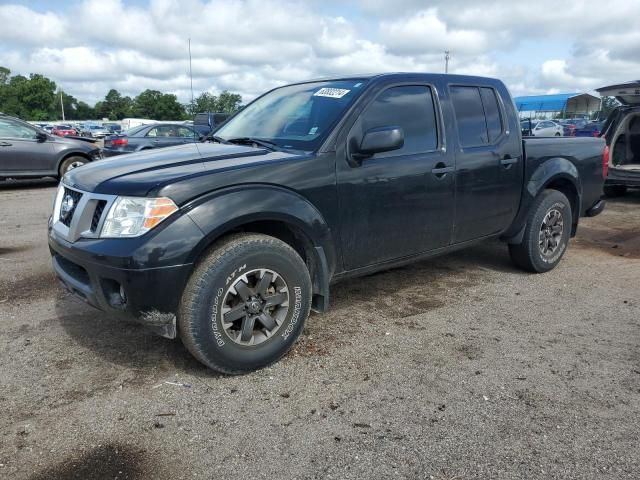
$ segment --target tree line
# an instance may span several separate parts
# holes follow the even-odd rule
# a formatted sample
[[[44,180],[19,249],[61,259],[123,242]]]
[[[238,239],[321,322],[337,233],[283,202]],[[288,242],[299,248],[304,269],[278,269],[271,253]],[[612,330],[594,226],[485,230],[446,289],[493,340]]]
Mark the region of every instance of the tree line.
[[[180,103],[175,95],[148,89],[133,98],[124,95],[112,88],[102,100],[92,106],[59,89],[54,81],[40,74],[31,74],[27,77],[22,75],[12,75],[8,68],[0,66],[0,112],[31,121],[52,121],[61,120],[61,96],[66,120],[83,120],[107,118],[111,120],[119,120],[129,117],[159,120],[179,120],[192,118],[195,113],[206,111],[232,113],[241,107],[242,100],[241,95],[224,90],[218,97],[204,91],[191,102],[186,104]]]

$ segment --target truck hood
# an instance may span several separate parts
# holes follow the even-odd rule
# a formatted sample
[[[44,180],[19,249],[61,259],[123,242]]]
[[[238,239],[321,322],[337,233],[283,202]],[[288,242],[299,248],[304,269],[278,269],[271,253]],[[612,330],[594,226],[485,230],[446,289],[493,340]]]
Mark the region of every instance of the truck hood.
[[[173,147],[154,149],[100,160],[72,170],[66,174],[63,181],[68,185],[86,191],[107,194],[137,196],[145,196],[152,190],[186,178],[205,175],[225,170],[244,168],[265,162],[296,156],[285,152],[271,152],[266,149],[240,145],[230,145],[214,143],[192,143]]]

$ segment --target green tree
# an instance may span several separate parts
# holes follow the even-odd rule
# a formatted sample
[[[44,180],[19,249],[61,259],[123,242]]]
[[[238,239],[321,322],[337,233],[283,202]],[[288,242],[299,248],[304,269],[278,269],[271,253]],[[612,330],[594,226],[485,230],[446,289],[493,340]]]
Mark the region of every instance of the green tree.
[[[602,106],[600,112],[595,112],[595,118],[602,120],[606,120],[609,115],[616,107],[620,106],[620,103],[613,97],[603,97],[602,102]]]
[[[185,110],[183,105],[179,103],[176,96],[172,94],[164,94],[160,91],[147,89],[135,98],[133,102],[133,112],[134,116],[139,117],[148,118],[156,120],[180,120],[185,118]]]
[[[215,112],[232,113],[239,109],[241,105],[242,101],[241,95],[224,90],[217,99]]]
[[[131,115],[131,110],[133,102],[130,97],[122,96],[116,89],[111,89],[106,95],[104,101],[97,103],[95,107],[95,114],[101,118],[107,118],[111,120],[120,120]]]
[[[77,118],[81,120],[85,120],[96,119],[95,109],[83,101],[79,101],[77,104],[76,109]]]
[[[217,97],[207,92],[204,92],[194,99],[193,103],[188,105],[188,112],[190,116],[192,116],[200,112],[210,112],[214,111],[217,107]]]

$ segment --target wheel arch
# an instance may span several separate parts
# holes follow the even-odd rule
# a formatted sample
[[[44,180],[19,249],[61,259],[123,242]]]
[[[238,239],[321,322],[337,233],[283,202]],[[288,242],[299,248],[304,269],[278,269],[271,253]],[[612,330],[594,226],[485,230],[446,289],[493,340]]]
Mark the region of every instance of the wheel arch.
[[[328,308],[329,292],[329,281],[336,265],[336,256],[330,228],[320,212],[307,200],[295,192],[279,187],[267,185],[246,185],[221,190],[194,200],[185,206],[191,218],[204,234],[203,238],[193,251],[190,260],[195,263],[206,251],[223,237],[230,234],[241,232],[262,233],[277,238],[293,247],[301,257],[309,269],[313,288],[313,310],[324,311]]]
[[[537,167],[526,184],[523,194],[522,206],[510,228],[501,237],[503,241],[513,244],[521,243],[524,232],[528,212],[537,196],[546,189],[552,189],[562,192],[568,199],[573,213],[571,236],[575,236],[580,215],[582,200],[582,186],[578,170],[569,159],[561,157],[554,157],[546,160]]]
[[[86,152],[79,150],[73,150],[69,151],[65,151],[61,154],[59,156],[56,163],[56,170],[60,175],[60,168],[63,162],[69,158],[75,156],[79,156],[85,158],[87,162],[91,162],[91,156]]]

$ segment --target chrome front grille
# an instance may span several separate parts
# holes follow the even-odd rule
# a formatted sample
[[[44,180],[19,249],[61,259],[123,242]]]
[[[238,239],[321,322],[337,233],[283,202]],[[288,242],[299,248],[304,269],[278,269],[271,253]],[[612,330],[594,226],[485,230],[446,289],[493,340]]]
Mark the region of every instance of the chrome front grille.
[[[117,196],[98,194],[84,191],[61,184],[59,188],[54,206],[53,218],[54,220],[53,229],[66,240],[73,242],[81,238],[98,238],[108,210]]]

